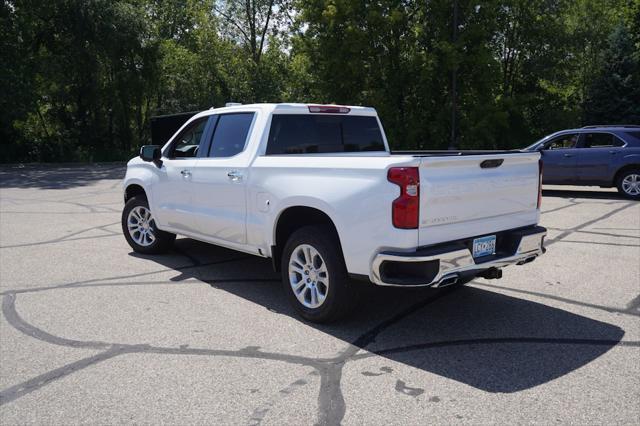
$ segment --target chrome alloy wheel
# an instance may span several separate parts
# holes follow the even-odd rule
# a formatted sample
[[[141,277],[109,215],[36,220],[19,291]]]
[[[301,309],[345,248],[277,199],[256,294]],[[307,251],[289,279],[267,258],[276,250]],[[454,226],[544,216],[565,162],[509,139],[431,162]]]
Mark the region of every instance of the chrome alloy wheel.
[[[289,260],[289,282],[294,293],[299,302],[306,307],[314,309],[320,307],[326,299],[328,293],[329,283],[329,277],[325,261],[319,253],[313,246],[306,244],[301,244],[294,249]]]
[[[622,188],[625,193],[632,196],[636,196],[640,195],[640,175],[633,173],[628,175],[623,179],[622,184]]]
[[[154,220],[149,209],[143,206],[137,206],[129,212],[127,222],[128,232],[132,239],[139,245],[145,247],[152,245],[156,239],[154,228]]]

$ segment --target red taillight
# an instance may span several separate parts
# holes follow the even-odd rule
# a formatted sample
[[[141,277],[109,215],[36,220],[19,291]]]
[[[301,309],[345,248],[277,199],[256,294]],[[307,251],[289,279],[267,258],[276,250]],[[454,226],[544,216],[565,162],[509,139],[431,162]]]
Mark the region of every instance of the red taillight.
[[[341,106],[318,105],[308,105],[309,112],[314,113],[338,113],[345,114],[350,112],[350,108]]]
[[[388,170],[388,180],[400,186],[401,191],[400,196],[393,201],[392,206],[392,219],[394,227],[405,229],[414,229],[418,228],[419,216],[419,202],[420,198],[419,187],[419,172],[417,167],[395,167]]]
[[[542,159],[539,159],[539,179],[538,192],[537,209],[541,209],[542,193],[542,184],[543,168],[543,164]]]

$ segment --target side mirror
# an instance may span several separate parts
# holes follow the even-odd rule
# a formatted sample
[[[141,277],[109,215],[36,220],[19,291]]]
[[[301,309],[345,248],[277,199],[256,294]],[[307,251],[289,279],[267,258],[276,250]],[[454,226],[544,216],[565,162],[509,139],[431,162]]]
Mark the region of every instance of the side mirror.
[[[162,163],[160,159],[162,154],[160,146],[156,145],[143,145],[140,150],[140,156],[143,161],[152,162],[156,163],[157,166],[160,167]]]

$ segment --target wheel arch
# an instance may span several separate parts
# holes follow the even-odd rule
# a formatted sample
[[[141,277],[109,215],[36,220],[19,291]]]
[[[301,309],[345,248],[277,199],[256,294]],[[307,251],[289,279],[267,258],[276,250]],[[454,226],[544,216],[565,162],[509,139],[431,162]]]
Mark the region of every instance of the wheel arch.
[[[342,246],[336,224],[328,214],[318,208],[301,205],[295,206],[290,206],[282,210],[276,218],[274,223],[271,250],[271,255],[274,271],[280,271],[280,266],[282,254],[285,245],[291,235],[297,230],[305,226],[316,225],[327,225],[335,235],[339,245],[340,255],[343,255]]]
[[[126,186],[124,193],[124,201],[125,203],[130,199],[135,196],[139,195],[143,195],[148,201],[149,199],[147,193],[143,186],[137,183],[131,183]]]
[[[619,180],[622,174],[629,170],[636,169],[640,170],[640,162],[636,163],[626,164],[616,171],[616,172],[614,176],[613,183],[614,186],[618,184],[618,180]]]

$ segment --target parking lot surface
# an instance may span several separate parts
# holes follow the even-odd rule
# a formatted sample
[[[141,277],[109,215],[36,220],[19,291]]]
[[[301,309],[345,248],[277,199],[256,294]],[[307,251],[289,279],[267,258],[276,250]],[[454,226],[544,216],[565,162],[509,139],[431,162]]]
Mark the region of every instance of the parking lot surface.
[[[311,424],[548,423],[639,424],[640,416],[640,203],[619,198],[615,191],[596,188],[546,187],[541,225],[548,227],[547,254],[533,263],[505,269],[503,280],[478,280],[457,289],[389,289],[363,285],[360,306],[342,323],[320,326],[299,320],[289,306],[269,261],[180,237],[172,253],[156,257],[134,254],[120,233],[123,165],[100,165],[77,167],[0,167],[0,289],[3,306],[0,321],[0,424],[24,424]]]

